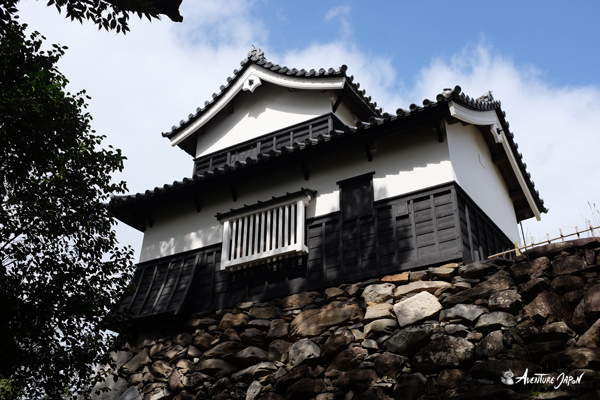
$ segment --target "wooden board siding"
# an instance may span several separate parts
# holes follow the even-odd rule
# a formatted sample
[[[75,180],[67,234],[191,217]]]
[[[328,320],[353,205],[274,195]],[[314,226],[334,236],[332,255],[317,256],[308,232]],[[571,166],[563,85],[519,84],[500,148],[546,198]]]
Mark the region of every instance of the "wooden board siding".
[[[302,147],[309,146],[318,141],[319,135],[327,136],[332,129],[342,129],[345,125],[333,114],[327,114],[301,123],[294,125],[224,149],[208,155],[199,157],[194,160],[194,175],[223,172],[227,168],[234,168],[237,163],[245,164],[250,160],[255,159],[261,154],[271,154],[288,151],[296,147]]]
[[[307,220],[306,241],[309,251],[308,255],[303,257],[294,256],[276,260],[267,265],[258,265],[234,272],[220,271],[221,245],[216,245],[183,254],[145,263],[139,266],[134,282],[139,287],[135,294],[124,299],[123,304],[130,307],[137,317],[168,313],[190,313],[231,307],[244,301],[261,300],[367,279],[391,273],[456,261],[468,262],[511,247],[509,240],[456,184],[450,184],[407,195],[375,202],[373,214],[356,217],[343,221],[339,212]]]
[[[513,247],[512,243],[475,203],[460,189],[457,196],[458,212],[460,221],[461,231],[461,238],[463,249],[463,258],[465,263],[486,259],[490,255],[502,252]]]

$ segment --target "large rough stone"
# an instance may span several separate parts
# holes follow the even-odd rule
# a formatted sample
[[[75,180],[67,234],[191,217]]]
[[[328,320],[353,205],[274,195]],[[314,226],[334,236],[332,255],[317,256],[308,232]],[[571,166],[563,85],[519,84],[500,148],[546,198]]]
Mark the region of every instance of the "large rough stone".
[[[266,333],[259,329],[254,328],[245,329],[239,337],[242,343],[248,346],[265,347],[265,341]]]
[[[465,375],[463,371],[459,369],[449,369],[441,371],[438,375],[437,382],[442,388],[447,390],[452,389],[459,387],[462,383],[465,377]]]
[[[589,316],[594,319],[591,323],[599,316],[600,312],[600,283],[588,288],[582,300],[584,304],[584,314],[589,320]]]
[[[212,343],[215,339],[215,336],[212,335],[208,333],[201,333],[194,337],[193,344],[195,346],[201,349],[206,350],[210,349],[212,347]]]
[[[576,333],[564,322],[560,321],[558,322],[552,323],[541,326],[538,330],[538,334],[535,338],[535,341],[560,341],[564,343],[567,340],[576,336]]]
[[[493,311],[503,311],[511,313],[514,313],[521,309],[522,305],[522,301],[521,297],[517,291],[513,289],[494,293],[489,296],[488,303],[489,308]]]
[[[362,296],[366,303],[383,303],[390,299],[394,298],[394,290],[396,289],[396,285],[389,283],[384,283],[382,284],[375,284],[367,286],[363,291]]]
[[[440,267],[434,268],[429,268],[429,273],[431,277],[436,278],[448,280],[453,278],[456,274],[460,264],[454,263],[449,263],[451,264],[446,264]]]
[[[459,268],[459,275],[463,278],[482,278],[489,274],[498,270],[498,267],[500,267],[513,264],[508,260],[504,259],[500,257],[497,257],[492,259],[483,261],[477,261],[464,266]]]
[[[577,347],[585,347],[595,349],[600,347],[600,319],[598,319],[579,339],[577,342]]]
[[[394,332],[398,327],[398,323],[396,319],[378,319],[366,325],[365,326],[363,331],[366,338],[379,337],[384,335],[388,335]]]
[[[179,359],[175,364],[175,366],[179,372],[183,374],[187,374],[189,372],[194,372],[197,370],[197,366],[194,364],[192,360],[186,359]]]
[[[333,360],[327,369],[327,371],[336,370],[343,371],[347,371],[357,369],[360,364],[368,354],[367,350],[360,347],[351,347],[339,353]]]
[[[255,366],[253,377],[255,379],[261,379],[264,377],[274,373],[278,370],[277,366],[274,363],[270,362],[261,362]]]
[[[304,363],[313,363],[319,359],[321,352],[319,346],[309,339],[305,338],[297,341],[290,347],[289,352],[289,358],[291,366],[296,366],[300,365]]]
[[[122,370],[127,374],[132,374],[137,371],[142,367],[148,365],[152,362],[151,358],[149,356],[147,349],[144,349],[122,366]]]
[[[569,306],[560,296],[555,293],[547,291],[544,291],[537,296],[531,303],[524,308],[524,313],[529,316],[535,319],[544,320],[549,316],[553,316],[558,319],[566,321],[570,320],[572,312]]]
[[[581,277],[569,275],[560,275],[553,279],[550,286],[552,290],[557,293],[562,294],[576,290],[582,289],[585,284],[585,280]]]
[[[226,354],[230,353],[235,354],[245,348],[245,345],[239,341],[228,341],[219,344],[207,351],[203,354],[203,358],[221,357]]]
[[[544,291],[548,290],[550,287],[550,281],[545,277],[532,277],[530,280],[523,284],[518,284],[518,290],[523,299],[525,303],[529,303],[537,296]]]
[[[336,299],[340,297],[345,297],[347,293],[343,290],[337,287],[330,287],[332,288],[327,288],[324,292],[324,298],[329,301],[335,300]]]
[[[250,318],[257,319],[266,319],[268,320],[279,317],[283,314],[280,308],[271,306],[265,306],[263,307],[255,307],[250,310],[249,314]]]
[[[487,308],[480,306],[469,304],[458,304],[453,307],[449,309],[443,310],[440,314],[440,322],[449,321],[455,319],[464,319],[473,322],[482,315],[489,312]]]
[[[348,390],[363,391],[374,384],[377,379],[377,375],[375,371],[371,369],[364,369],[362,370],[355,370],[342,373],[338,378],[334,384],[335,386],[340,388],[344,390]]]
[[[198,371],[208,374],[213,374],[222,371],[236,372],[238,369],[234,366],[230,364],[223,360],[217,359],[207,359],[209,360],[204,360],[199,363],[198,367]]]
[[[398,285],[405,284],[409,282],[409,273],[399,273],[401,274],[390,275],[386,276],[381,279],[382,282],[391,283]]]
[[[477,355],[484,357],[495,357],[506,352],[503,342],[503,338],[502,331],[496,330],[497,331],[490,332],[481,342],[476,345],[476,351]]]
[[[266,337],[267,341],[271,341],[279,339],[285,340],[289,340],[289,323],[282,319],[275,319],[271,321],[269,330]]]
[[[192,342],[193,341],[193,337],[191,334],[187,333],[182,333],[175,335],[173,338],[173,343],[180,346],[185,347],[189,346]]]
[[[246,391],[246,396],[245,400],[253,400],[260,394],[262,390],[262,386],[260,382],[256,381],[253,381],[248,388],[247,393]]]
[[[394,318],[393,309],[393,305],[388,303],[380,303],[378,304],[374,304],[368,306],[366,311],[364,321],[371,321],[383,318]]]
[[[287,390],[287,400],[308,400],[315,397],[325,389],[325,382],[321,379],[304,378],[290,386]]]
[[[385,346],[386,350],[393,353],[409,357],[414,355],[429,342],[429,339],[439,325],[426,323],[424,324],[408,327],[401,330],[386,341]]]
[[[311,337],[319,335],[331,326],[340,325],[344,324],[349,321],[357,320],[361,321],[364,317],[360,308],[355,304],[345,304],[335,301],[325,305],[319,309],[313,309],[302,312],[293,320],[290,327],[290,331],[293,337]]]
[[[267,351],[255,346],[251,346],[242,350],[236,354],[236,358],[238,358],[241,365],[246,366],[256,364],[260,362],[268,360],[268,355]]]
[[[422,321],[435,315],[443,308],[435,296],[427,292],[421,292],[416,295],[402,300],[394,305],[394,310],[400,327],[402,327],[413,324],[417,322]]]
[[[169,364],[160,360],[156,360],[158,361],[153,362],[150,367],[150,371],[155,378],[166,382],[166,378],[172,373],[173,369]]]
[[[417,282],[412,282],[406,285],[399,286],[396,290],[394,294],[394,299],[399,299],[404,296],[411,293],[427,292],[432,294],[441,289],[447,289],[453,286],[449,283],[444,281],[415,281]]]
[[[284,311],[301,308],[310,303],[317,297],[320,296],[318,292],[302,292],[287,297],[282,300],[282,307]]]
[[[542,359],[540,365],[546,369],[551,368],[557,369],[562,368],[567,370],[580,369],[589,369],[598,370],[600,367],[600,349],[590,349],[582,347],[580,348],[569,348],[561,352],[546,355]]]
[[[205,382],[210,380],[211,378],[210,376],[201,372],[193,372],[195,373],[190,373],[186,375],[182,378],[182,384],[187,388],[192,388],[197,386]]]
[[[475,347],[472,343],[465,339],[452,336],[443,335],[435,338],[412,358],[412,365],[420,370],[429,370],[448,366],[455,367],[461,365],[473,358]]]
[[[349,346],[355,339],[353,334],[349,330],[345,329],[341,329],[331,334],[325,343],[322,348],[322,357],[325,359],[330,359]]]
[[[575,256],[559,257],[555,258],[552,262],[552,266],[553,270],[555,276],[569,274],[577,272],[583,270],[587,268],[587,262],[578,255],[573,255]]]
[[[393,391],[394,397],[395,399],[408,400],[416,400],[422,396],[425,392],[427,380],[422,374],[418,373],[408,375],[399,377]]]
[[[497,330],[503,327],[512,327],[516,326],[516,322],[515,317],[511,314],[504,312],[496,311],[491,313],[482,315],[478,320],[476,326],[475,324],[475,329],[483,333],[491,332],[492,331]]]
[[[550,260],[546,257],[541,257],[531,261],[525,261],[519,262],[513,265],[510,269],[515,279],[519,283],[524,283],[528,281],[532,276],[539,272],[549,269],[550,265]]]
[[[510,288],[514,283],[511,279],[504,276],[498,276],[480,283],[474,287],[460,292],[447,297],[442,302],[445,307],[451,307],[457,304],[464,303],[471,303],[478,299],[487,298],[490,294],[501,291],[510,289]]]
[[[218,321],[212,318],[192,318],[186,322],[185,327],[190,330],[194,331],[196,329],[203,329],[218,324]]]
[[[291,369],[291,370],[278,377],[275,384],[276,389],[280,392],[284,392],[293,384],[304,378],[314,378],[314,374],[310,367],[306,365],[301,365]]]
[[[397,375],[401,372],[403,367],[407,362],[409,358],[388,352],[384,352],[375,359],[374,366],[375,370],[380,377],[384,377],[386,376],[392,379],[395,379]]]
[[[161,387],[157,388],[156,388],[149,393],[144,396],[144,400],[168,400],[173,398],[173,394],[166,388]]]
[[[289,348],[293,345],[289,342],[281,340],[274,340],[270,345],[268,349],[268,360],[272,362],[278,361],[281,362],[287,362],[288,358]]]
[[[218,329],[223,330],[228,328],[239,329],[245,328],[248,322],[248,316],[242,313],[238,314],[227,313],[223,317],[218,325]]]
[[[184,386],[182,380],[182,375],[176,370],[169,376],[168,381],[169,387],[173,392],[177,393],[184,389]]]

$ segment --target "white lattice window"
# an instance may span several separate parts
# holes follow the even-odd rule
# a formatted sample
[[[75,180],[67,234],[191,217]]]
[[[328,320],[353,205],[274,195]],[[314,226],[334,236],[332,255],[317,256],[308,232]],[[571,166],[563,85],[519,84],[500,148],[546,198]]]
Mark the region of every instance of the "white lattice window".
[[[277,198],[223,214],[218,214],[217,217],[223,225],[223,243],[221,259],[221,268],[232,270],[267,261],[291,254],[308,254],[305,237],[305,209],[315,194],[313,190],[303,189],[302,191],[293,193]]]

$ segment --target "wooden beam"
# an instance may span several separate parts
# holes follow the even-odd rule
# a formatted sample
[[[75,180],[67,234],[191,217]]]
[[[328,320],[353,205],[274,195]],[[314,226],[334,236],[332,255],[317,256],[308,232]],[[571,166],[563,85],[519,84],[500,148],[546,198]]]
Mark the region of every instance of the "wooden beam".
[[[146,215],[146,219],[149,227],[153,227],[153,220],[152,216],[150,212],[149,211]]]
[[[368,162],[371,162],[373,159],[369,143],[368,142],[363,144],[364,148],[364,149]]]
[[[342,97],[340,96],[338,96],[338,97],[332,108],[332,112],[335,113],[337,110],[342,101]]]
[[[521,188],[517,190],[508,192],[510,193],[509,194],[511,201],[516,201],[521,200],[526,198],[524,193]]]
[[[309,172],[305,162],[301,162],[301,166],[303,174],[305,181],[308,181],[309,179]]]
[[[509,163],[509,161],[508,157],[505,153],[502,153],[498,154],[493,154],[492,157],[492,162],[497,166],[503,165]]]
[[[237,202],[238,195],[233,183],[230,184],[230,189],[233,202]]]
[[[435,129],[437,134],[439,143],[443,143],[444,139],[442,128],[443,121],[435,121],[434,124]]]

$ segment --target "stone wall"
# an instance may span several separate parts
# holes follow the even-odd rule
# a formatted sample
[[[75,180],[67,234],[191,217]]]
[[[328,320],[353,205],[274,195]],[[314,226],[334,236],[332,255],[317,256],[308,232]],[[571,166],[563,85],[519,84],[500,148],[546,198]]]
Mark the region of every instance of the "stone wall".
[[[169,327],[161,327],[140,337],[139,342],[119,353],[118,385],[111,398],[125,400],[194,399],[299,400],[440,399],[504,399],[600,399],[600,377],[596,371],[600,368],[600,282],[599,277],[600,241],[593,238],[538,247],[512,261],[500,258],[462,266],[454,264],[331,288],[318,292],[305,292],[267,302],[239,304],[236,308],[219,310],[194,316],[174,334],[166,336]],[[537,382],[518,380],[525,374]]]

